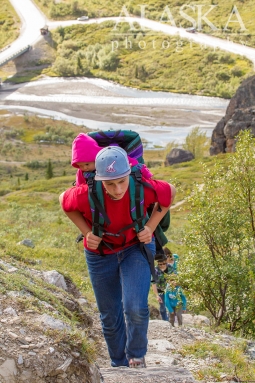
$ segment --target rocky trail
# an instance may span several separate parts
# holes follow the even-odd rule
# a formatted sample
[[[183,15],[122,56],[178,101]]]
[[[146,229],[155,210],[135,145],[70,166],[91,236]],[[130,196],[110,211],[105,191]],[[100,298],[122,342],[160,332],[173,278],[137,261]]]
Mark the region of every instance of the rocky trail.
[[[215,366],[220,360],[214,357],[195,358],[192,354],[183,354],[183,347],[198,341],[214,343],[226,348],[231,348],[237,341],[243,341],[232,336],[211,331],[209,325],[209,319],[200,315],[195,316],[190,314],[183,314],[184,323],[183,327],[172,327],[169,322],[158,320],[159,311],[151,306],[151,315],[154,319],[150,319],[148,337],[149,341],[146,359],[147,368],[143,369],[117,368],[111,368],[108,354],[102,333],[98,313],[94,304],[89,304],[85,298],[81,296],[75,285],[56,271],[40,271],[15,260],[5,261],[0,259],[0,383],[153,383],[193,383],[197,382],[195,378],[203,369]],[[236,382],[234,374],[230,375],[222,373],[221,383]],[[254,342],[249,342],[250,357],[254,358],[255,351]],[[70,322],[69,318],[77,318]],[[208,379],[202,383],[209,383]],[[216,381],[212,378],[211,383]]]
[[[148,352],[146,356],[146,361],[147,369],[142,369],[118,368],[100,367],[101,377],[101,383],[118,383],[122,382],[129,383],[150,383],[154,382],[161,383],[175,383],[180,382],[191,383],[195,382],[191,372],[180,362],[182,358],[178,351],[179,339],[183,332],[184,338],[190,339],[194,338],[182,329],[171,329],[169,323],[159,320],[150,320],[148,338],[149,336]],[[101,366],[106,363],[99,359],[97,365]],[[109,367],[109,361],[107,356],[106,357],[107,364]]]
[[[231,347],[231,342],[237,339],[231,336],[206,332],[204,328],[208,328],[208,324],[209,320],[205,317],[200,315],[196,316],[189,314],[183,314],[184,324],[183,328],[177,327],[172,327],[168,322],[157,319],[150,320],[148,336],[149,341],[146,359],[147,369],[109,368],[109,360],[105,346],[104,341],[102,343],[101,354],[96,363],[100,366],[101,379],[100,383],[193,383],[198,382],[194,376],[202,369],[214,366],[219,360],[209,357],[202,359],[198,359],[192,356],[183,356],[180,352],[183,346],[192,344],[196,341],[204,341],[211,342],[222,345],[222,347]],[[223,373],[221,383],[231,383],[236,381],[234,375],[230,376]],[[216,381],[212,379],[212,381],[199,381],[202,383],[211,383]]]

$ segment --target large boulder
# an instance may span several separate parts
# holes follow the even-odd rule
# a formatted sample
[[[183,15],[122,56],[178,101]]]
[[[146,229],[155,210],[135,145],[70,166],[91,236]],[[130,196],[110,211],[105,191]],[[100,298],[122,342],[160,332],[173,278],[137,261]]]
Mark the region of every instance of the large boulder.
[[[194,155],[189,151],[177,148],[173,148],[167,155],[166,158],[165,165],[171,165],[179,163],[186,162],[190,161],[194,159]]]
[[[252,76],[242,82],[236,93],[231,100],[226,111],[226,115],[219,121],[213,131],[212,135],[210,153],[212,155],[228,152],[234,152],[236,139],[237,134],[242,130],[251,129],[252,133],[255,134],[255,76]]]

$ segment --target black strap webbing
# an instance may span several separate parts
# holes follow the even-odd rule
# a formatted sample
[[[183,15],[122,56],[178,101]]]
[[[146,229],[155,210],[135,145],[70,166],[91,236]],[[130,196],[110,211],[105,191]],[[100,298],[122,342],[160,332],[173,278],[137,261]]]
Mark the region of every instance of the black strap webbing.
[[[153,283],[157,283],[158,281],[158,277],[157,277],[154,265],[154,257],[151,251],[144,243],[140,243],[140,248],[142,253],[147,260],[149,264],[152,277],[152,281]]]
[[[135,188],[135,196],[136,214],[136,219],[138,226],[139,231],[143,230],[144,226],[141,218],[143,218],[143,215],[141,215],[140,195],[140,191],[141,185],[137,182],[136,181]]]
[[[107,225],[108,225],[111,223],[109,218],[106,213],[104,209],[100,203],[96,196],[96,191],[94,187],[94,181],[90,179],[89,178],[87,182],[89,187],[89,192],[91,199],[92,199],[95,206],[95,217],[94,221],[97,222],[99,222],[99,212],[102,215]]]

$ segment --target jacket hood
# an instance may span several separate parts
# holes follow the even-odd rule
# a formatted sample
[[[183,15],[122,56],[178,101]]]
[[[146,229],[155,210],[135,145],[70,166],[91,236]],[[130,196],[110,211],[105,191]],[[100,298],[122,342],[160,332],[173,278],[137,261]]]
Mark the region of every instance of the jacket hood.
[[[100,147],[95,140],[91,137],[84,133],[80,133],[74,140],[72,144],[72,156],[71,165],[76,168],[80,168],[75,164],[78,162],[94,162],[97,154],[104,147]]]

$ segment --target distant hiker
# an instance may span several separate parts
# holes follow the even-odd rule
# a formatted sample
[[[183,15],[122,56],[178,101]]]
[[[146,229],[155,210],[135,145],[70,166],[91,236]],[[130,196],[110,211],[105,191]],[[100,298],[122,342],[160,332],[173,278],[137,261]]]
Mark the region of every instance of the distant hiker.
[[[177,254],[173,254],[170,249],[169,249],[166,247],[164,247],[164,253],[167,257],[167,261],[169,265],[173,268],[174,273],[178,274],[178,268],[179,256]]]
[[[95,160],[96,156],[103,147],[99,146],[96,140],[88,135],[84,133],[80,133],[74,140],[72,144],[72,156],[71,165],[76,168],[78,168],[76,175],[76,186],[86,183],[86,179],[83,173],[90,172],[95,172]],[[152,177],[153,175],[144,163],[141,166],[141,172],[144,178],[148,179]],[[137,159],[128,156],[129,162],[133,167],[138,164]],[[113,143],[113,147],[118,145]]]
[[[89,273],[101,319],[104,336],[107,344],[112,366],[146,367],[144,357],[147,351],[147,334],[149,318],[148,297],[150,286],[152,264],[148,262],[155,253],[154,230],[162,218],[167,212],[175,196],[175,188],[171,185],[164,181],[146,180],[147,185],[137,190],[144,195],[142,199],[137,198],[135,208],[131,208],[131,197],[130,192],[134,181],[126,151],[119,147],[111,146],[103,149],[97,154],[95,162],[96,174],[93,188],[102,190],[103,199],[100,203],[94,199],[95,209],[91,210],[91,198],[88,184],[69,189],[60,195],[60,202],[65,213],[79,229],[83,233],[86,259]],[[108,222],[94,225],[95,213],[101,218],[105,214]],[[147,207],[152,203],[157,203],[149,220],[146,216]],[[134,220],[132,215],[134,210],[142,209],[143,216]],[[102,203],[104,208],[98,211]],[[99,229],[99,235],[93,234]]]
[[[182,313],[186,311],[187,301],[179,282],[178,276],[175,274],[173,274],[168,277],[168,281],[165,293],[165,304],[170,316],[170,322],[173,327],[174,327],[175,319],[175,315],[177,318],[179,327],[180,326],[182,326],[183,322],[182,317]]]
[[[155,267],[157,279],[158,279],[157,283],[153,282],[152,284],[152,288],[157,300],[159,303],[160,307],[159,307],[162,320],[168,321],[169,320],[165,304],[165,291],[167,284],[166,277],[171,274],[175,272],[172,266],[168,264],[167,259],[167,257],[164,253],[161,258],[162,259],[159,259],[156,267]]]

